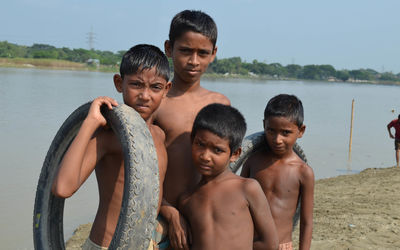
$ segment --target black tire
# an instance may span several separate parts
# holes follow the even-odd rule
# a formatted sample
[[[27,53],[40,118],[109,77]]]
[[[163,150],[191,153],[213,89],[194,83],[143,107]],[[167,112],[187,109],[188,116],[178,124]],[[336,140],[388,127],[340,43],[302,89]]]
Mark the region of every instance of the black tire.
[[[151,134],[141,116],[133,109],[121,103],[111,111],[107,109],[103,113],[112,129],[117,135],[122,145],[125,165],[124,189],[122,205],[117,226],[109,249],[147,249],[156,221],[159,192],[159,175],[157,157]],[[54,196],[50,190],[62,158],[78,131],[89,110],[91,102],[81,106],[72,113],[62,125],[53,140],[47,154],[42,168],[37,187],[34,209],[33,224],[34,249],[65,249],[63,230],[63,212],[65,199]]]
[[[230,168],[235,174],[248,158],[252,154],[257,151],[263,148],[268,147],[265,138],[264,130],[260,132],[257,132],[248,136],[243,140],[242,145],[242,152],[238,160],[230,164]],[[296,153],[303,161],[307,163],[307,159],[301,147],[296,143],[293,148]],[[295,214],[293,218],[293,231],[297,224],[300,216],[300,210],[301,204],[299,199]]]

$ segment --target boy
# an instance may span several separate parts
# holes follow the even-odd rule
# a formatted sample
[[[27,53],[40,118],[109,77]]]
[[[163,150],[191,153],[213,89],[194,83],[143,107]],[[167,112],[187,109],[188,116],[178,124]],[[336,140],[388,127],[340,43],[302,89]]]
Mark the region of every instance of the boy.
[[[171,245],[175,248],[187,248],[186,239],[186,227],[183,219],[176,208],[178,198],[182,193],[196,184],[200,177],[192,165],[190,135],[194,119],[199,110],[210,103],[219,103],[230,105],[228,98],[221,94],[204,89],[200,84],[200,77],[206,70],[209,64],[214,60],[217,50],[216,44],[217,36],[217,26],[211,17],[200,11],[185,10],[179,13],[172,19],[170,27],[169,38],[165,43],[165,53],[172,58],[174,69],[174,75],[171,88],[166,97],[161,104],[155,115],[155,121],[164,131],[166,135],[166,143],[168,155],[168,167],[164,184],[164,198],[161,213],[169,223],[169,234]]]
[[[249,249],[278,249],[278,240],[276,230],[267,200],[260,186],[256,181],[238,176],[232,173],[228,167],[229,163],[235,161],[241,153],[240,145],[246,130],[246,123],[239,111],[229,106],[221,104],[210,104],[199,112],[194,122],[191,134],[193,164],[201,175],[201,180],[195,187],[182,195],[179,201],[179,208],[190,224],[192,240],[191,249],[238,249],[242,250]],[[258,238],[252,241],[256,230]]]
[[[305,125],[303,125],[303,107],[301,101],[295,96],[291,95],[281,94],[271,99],[266,106],[264,114],[264,126],[265,136],[268,146],[250,156],[243,166],[241,176],[254,178],[260,183],[270,205],[271,211],[273,217],[277,228],[279,240],[279,249],[292,249],[292,239],[293,217],[295,213],[299,198],[301,202],[299,249],[309,249],[311,244],[313,221],[313,209],[314,177],[313,170],[304,162],[299,157],[293,150],[293,146],[298,138],[301,138],[305,130]]]
[[[399,163],[400,145],[400,113],[398,116],[398,119],[392,120],[387,126],[390,138],[395,139],[394,141],[395,149],[396,162],[396,166],[399,167]],[[395,136],[392,135],[391,128],[394,127],[395,131]]]
[[[95,169],[100,196],[98,210],[88,239],[83,247],[85,249],[107,249],[112,239],[117,224],[122,202],[122,198],[124,186],[124,165],[121,145],[118,139],[111,129],[106,129],[106,121],[100,112],[100,107],[104,105],[111,109],[119,104],[110,97],[98,97],[92,103],[90,109],[76,137],[67,151],[61,163],[60,168],[52,187],[52,192],[57,196],[65,198],[72,196]],[[158,127],[152,124],[152,114],[158,107],[171,85],[169,78],[169,69],[168,60],[164,53],[156,47],[151,45],[136,45],[124,54],[120,67],[120,75],[115,74],[113,79],[117,91],[121,93],[125,104],[135,109],[145,121],[151,133],[157,153],[159,167],[160,185],[159,207],[162,199],[162,187],[167,165],[167,152],[164,144],[165,140],[164,132]]]

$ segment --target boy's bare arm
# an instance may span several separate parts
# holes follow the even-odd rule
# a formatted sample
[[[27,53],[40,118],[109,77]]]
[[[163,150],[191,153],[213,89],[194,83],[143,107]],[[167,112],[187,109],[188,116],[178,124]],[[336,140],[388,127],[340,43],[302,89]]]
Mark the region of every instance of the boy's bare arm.
[[[314,174],[312,168],[304,164],[301,168],[301,183],[300,189],[301,201],[300,224],[299,250],[306,250],[310,249],[312,236],[313,224],[313,216],[314,194]]]
[[[255,229],[257,233],[258,237],[253,244],[253,249],[278,249],[279,243],[278,236],[276,228],[267,199],[260,185],[257,181],[252,179],[247,179],[246,184],[245,190],[249,204],[249,208],[251,213]]]
[[[390,123],[387,127],[389,133],[389,137],[391,138],[395,138],[394,137],[391,131],[391,127],[390,126],[389,127]]]
[[[58,172],[52,186],[52,191],[55,195],[66,198],[72,196],[73,193],[77,191],[82,184],[88,177],[93,170],[99,157],[102,152],[98,152],[96,146],[96,138],[92,138],[93,135],[98,128],[105,125],[106,121],[100,112],[100,107],[104,104],[108,106],[108,108],[112,109],[112,105],[118,105],[116,101],[111,98],[106,97],[102,97],[94,100],[90,108],[88,115],[82,124],[77,135],[71,144],[63,158]]]
[[[160,210],[160,212],[163,216],[167,220],[169,225],[168,232],[169,237],[172,249],[181,249],[188,250],[189,248],[188,235],[189,237],[188,226],[185,219],[175,207],[170,204],[163,198]]]

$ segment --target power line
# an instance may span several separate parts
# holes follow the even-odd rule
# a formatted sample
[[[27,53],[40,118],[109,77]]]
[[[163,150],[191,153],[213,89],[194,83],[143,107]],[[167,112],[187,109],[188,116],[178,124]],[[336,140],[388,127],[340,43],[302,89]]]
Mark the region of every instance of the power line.
[[[93,31],[93,27],[91,25],[90,32],[87,33],[87,42],[90,50],[94,50],[95,36],[96,35]]]

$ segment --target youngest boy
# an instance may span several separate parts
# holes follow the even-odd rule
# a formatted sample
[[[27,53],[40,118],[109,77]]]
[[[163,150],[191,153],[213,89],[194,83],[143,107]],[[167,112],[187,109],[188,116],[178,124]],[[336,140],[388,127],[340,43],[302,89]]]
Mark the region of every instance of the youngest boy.
[[[244,165],[240,176],[255,178],[260,184],[269,202],[274,220],[277,228],[279,240],[279,249],[292,249],[292,237],[293,219],[299,199],[301,200],[299,249],[309,249],[311,244],[313,221],[313,209],[314,177],[313,170],[293,151],[293,147],[297,139],[302,137],[305,130],[305,125],[303,125],[303,107],[301,102],[296,96],[283,94],[271,98],[265,109],[264,116],[264,126],[265,136],[268,147],[261,150],[251,155]]]
[[[190,224],[192,242],[191,249],[264,249],[278,249],[278,240],[275,227],[267,200],[260,186],[256,181],[235,175],[228,168],[229,163],[236,160],[241,152],[240,145],[246,130],[246,123],[240,112],[233,108],[222,104],[210,104],[202,109],[195,118],[191,135],[193,164],[201,175],[201,180],[193,189],[180,196],[179,203],[179,209]],[[253,241],[254,231],[257,231],[258,239]]]
[[[124,165],[121,144],[113,131],[106,128],[106,120],[100,112],[100,107],[104,105],[111,109],[119,104],[110,97],[98,97],[92,103],[90,109],[77,135],[68,149],[61,163],[60,168],[52,187],[52,192],[57,196],[65,198],[72,196],[95,169],[99,191],[99,204],[96,216],[89,236],[82,249],[107,249],[112,239],[117,224],[122,202],[124,183]],[[171,85],[169,78],[169,67],[168,60],[162,51],[151,45],[136,45],[124,54],[120,67],[120,75],[114,75],[114,83],[118,92],[122,93],[124,103],[137,111],[145,121],[152,135],[157,154],[159,167],[160,185],[159,208],[161,203],[163,182],[167,165],[167,155],[164,143],[165,139],[164,132],[158,127],[152,124],[152,114],[158,107]]]

